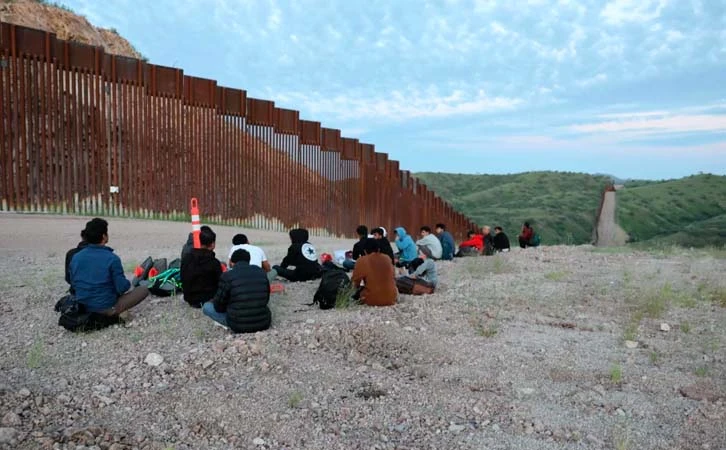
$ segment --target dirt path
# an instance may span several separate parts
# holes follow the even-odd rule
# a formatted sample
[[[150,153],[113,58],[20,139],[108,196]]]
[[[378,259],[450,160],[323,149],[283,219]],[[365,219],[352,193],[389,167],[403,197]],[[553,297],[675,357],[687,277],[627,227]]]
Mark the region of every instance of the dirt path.
[[[616,206],[616,191],[610,191],[605,193],[604,199],[597,228],[596,246],[620,246],[625,244],[627,240],[627,234],[618,225],[615,218]]]

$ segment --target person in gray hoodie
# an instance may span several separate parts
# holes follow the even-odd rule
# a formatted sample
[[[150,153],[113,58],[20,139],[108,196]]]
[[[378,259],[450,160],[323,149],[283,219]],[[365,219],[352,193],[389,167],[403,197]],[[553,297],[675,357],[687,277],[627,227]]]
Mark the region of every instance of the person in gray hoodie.
[[[441,243],[437,237],[433,235],[430,227],[426,226],[422,226],[420,229],[420,234],[421,238],[415,242],[416,247],[423,246],[429,249],[431,253],[431,259],[438,260],[442,258],[442,247]]]

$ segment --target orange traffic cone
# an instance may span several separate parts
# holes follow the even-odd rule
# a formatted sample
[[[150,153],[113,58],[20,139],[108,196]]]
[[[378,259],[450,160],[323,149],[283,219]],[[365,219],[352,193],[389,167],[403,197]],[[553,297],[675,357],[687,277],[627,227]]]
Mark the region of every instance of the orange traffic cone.
[[[191,198],[191,216],[193,239],[193,245],[195,249],[201,248],[200,237],[200,227],[201,227],[199,214],[198,203],[197,198]]]

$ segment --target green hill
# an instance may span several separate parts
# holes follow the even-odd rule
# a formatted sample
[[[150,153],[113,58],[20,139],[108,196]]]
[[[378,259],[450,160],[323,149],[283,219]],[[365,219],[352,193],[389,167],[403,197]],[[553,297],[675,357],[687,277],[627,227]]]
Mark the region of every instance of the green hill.
[[[432,173],[420,173],[415,175],[442,197],[481,225],[502,225],[511,238],[516,238],[523,221],[531,221],[546,244],[581,244],[591,242],[594,224],[603,188],[612,180],[611,176],[563,172],[530,172],[510,175],[475,175]],[[625,188],[617,192],[617,221],[630,237],[630,242],[676,244],[689,246],[726,245],[726,176],[704,174],[673,180],[658,181],[640,180],[626,181]]]
[[[692,246],[715,245],[726,245],[726,176],[703,174],[679,179],[648,183],[626,183],[625,188],[617,193],[617,220],[621,227],[629,234],[631,242],[658,241]]]
[[[568,172],[530,172],[510,175],[476,175],[433,173],[417,173],[416,176],[439,195],[481,225],[501,225],[514,242],[524,221],[530,221],[542,237],[544,243],[582,244],[591,242],[594,223],[603,189],[610,181],[610,177]]]

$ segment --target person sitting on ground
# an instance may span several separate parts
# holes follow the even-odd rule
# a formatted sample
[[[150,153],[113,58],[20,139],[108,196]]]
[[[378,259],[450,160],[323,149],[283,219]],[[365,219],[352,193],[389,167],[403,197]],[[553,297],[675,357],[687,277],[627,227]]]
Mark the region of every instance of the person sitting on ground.
[[[539,240],[534,230],[530,225],[529,222],[524,222],[521,232],[519,236],[519,244],[521,248],[532,247],[537,247],[539,244]]]
[[[423,246],[427,247],[430,251],[433,259],[442,259],[442,247],[441,243],[437,237],[433,235],[429,226],[422,226],[420,229],[421,238],[415,242],[416,246]]]
[[[495,252],[493,241],[493,237],[490,231],[491,230],[489,226],[484,226],[482,230],[483,240],[483,254],[487,256],[493,255]]]
[[[231,267],[231,259],[234,252],[241,249],[247,251],[250,255],[250,259],[249,264],[262,268],[270,281],[274,280],[277,274],[271,267],[264,251],[259,247],[250,244],[246,234],[236,234],[233,238],[233,245],[230,249],[228,256],[228,261],[227,265]]]
[[[418,249],[418,258],[420,262],[412,273],[406,276],[414,279],[419,284],[424,284],[434,290],[438,282],[437,272],[435,263],[431,258],[431,253],[427,247],[419,246]]]
[[[309,233],[307,229],[298,228],[290,230],[289,234],[291,242],[287,255],[283,259],[280,265],[272,266],[279,276],[293,282],[306,281],[318,279],[322,276],[322,269],[318,261],[318,256],[314,246],[308,242],[309,237]],[[294,269],[289,269],[290,266],[294,266]]]
[[[356,263],[352,276],[352,282],[358,290],[363,284],[363,288],[360,293],[360,299],[362,303],[372,306],[386,306],[393,305],[397,302],[398,293],[395,282],[395,278],[394,269],[388,256],[380,253],[379,240],[372,238],[368,238],[363,242],[364,254]]]
[[[477,233],[473,230],[470,230],[467,235],[468,239],[460,244],[459,249],[455,256],[457,257],[470,256],[476,256],[480,254],[483,248],[483,235]]]
[[[85,230],[82,230],[80,234],[81,236],[81,241],[77,245],[77,246],[71,249],[66,253],[65,262],[65,281],[70,285],[69,292],[72,296],[75,292],[73,288],[71,283],[70,266],[73,256],[79,252],[88,245],[85,236]]]
[[[194,249],[193,236],[193,232],[189,232],[188,238],[185,244],[183,245],[181,253],[181,259],[184,259],[184,256],[189,253]],[[200,233],[205,230],[211,231],[211,227],[204,225],[200,227]]]
[[[194,308],[199,308],[213,297],[217,291],[219,279],[222,273],[221,262],[216,258],[214,250],[216,246],[216,235],[211,228],[207,227],[200,232],[200,239],[201,249],[192,248],[191,252],[187,253],[181,261],[180,276],[183,288],[183,296],[185,301]]]
[[[454,256],[455,248],[455,242],[452,235],[446,230],[446,226],[442,223],[437,223],[435,229],[436,234],[441,243],[442,251],[442,260],[452,260]]]
[[[493,245],[496,252],[506,252],[510,251],[510,244],[508,236],[503,232],[503,228],[500,226],[495,226],[494,230],[495,232],[493,239]]]
[[[395,256],[392,248],[390,243],[387,238],[387,233],[384,227],[377,227],[371,231],[373,238],[377,240],[379,245],[380,253],[386,255],[390,258],[392,265],[395,261]]]
[[[363,243],[368,237],[368,228],[364,225],[359,225],[356,230],[359,239],[353,246],[351,258],[347,258],[342,262],[343,267],[347,270],[353,270],[354,267],[358,258],[364,255],[363,247]]]
[[[149,290],[145,287],[137,287],[131,290],[131,284],[125,275],[120,258],[113,253],[113,249],[105,245],[109,242],[108,227],[108,222],[100,218],[95,218],[87,223],[82,235],[88,244],[73,256],[70,263],[70,274],[71,286],[75,293],[76,301],[84,306],[87,312],[98,313],[111,317],[115,317],[143,301],[149,294]]]
[[[230,269],[221,275],[217,291],[212,300],[204,303],[202,310],[205,315],[236,333],[250,333],[264,330],[270,327],[271,321],[271,312],[268,306],[270,294],[270,283],[265,272],[261,267],[251,264],[251,255],[246,249],[237,249],[230,257]]]
[[[396,235],[395,243],[398,249],[398,254],[396,260],[396,266],[402,268],[408,268],[413,260],[416,259],[416,246],[414,242],[403,227],[398,227],[393,231]]]

